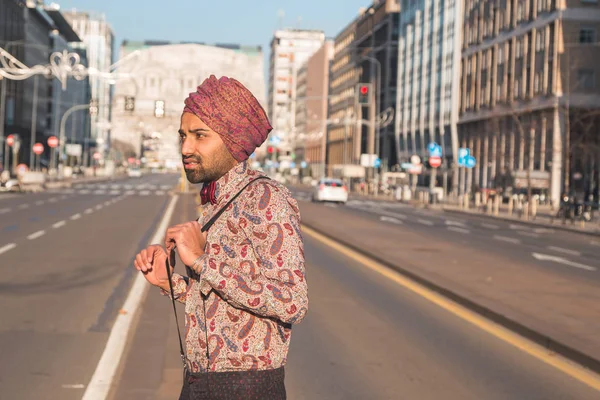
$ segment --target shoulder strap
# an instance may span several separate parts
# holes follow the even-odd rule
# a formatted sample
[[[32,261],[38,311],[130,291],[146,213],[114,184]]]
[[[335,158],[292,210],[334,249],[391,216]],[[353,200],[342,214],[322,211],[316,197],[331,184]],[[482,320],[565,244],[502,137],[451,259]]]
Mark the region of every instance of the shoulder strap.
[[[185,354],[182,337],[180,331],[175,301],[174,291],[172,281],[172,275],[170,267],[170,262],[171,254],[169,254],[166,261],[166,267],[172,303],[174,313],[178,336],[181,358],[184,370],[184,374],[188,367],[187,358]],[[234,196],[228,201],[226,205],[219,210],[201,229],[202,232],[206,232],[218,219],[222,214],[242,193],[248,186],[257,181],[263,179],[271,179],[266,176],[261,176],[250,181]]]
[[[242,194],[245,189],[253,183],[259,180],[264,179],[271,179],[266,176],[261,176],[255,179],[254,179],[249,182],[234,196],[229,200],[227,204],[223,207],[202,227],[201,231],[206,232],[218,219],[227,208]]]

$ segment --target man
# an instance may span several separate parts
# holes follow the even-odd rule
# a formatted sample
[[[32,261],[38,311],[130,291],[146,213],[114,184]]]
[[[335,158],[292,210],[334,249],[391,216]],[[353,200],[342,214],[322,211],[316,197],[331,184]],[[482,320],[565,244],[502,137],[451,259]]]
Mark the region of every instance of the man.
[[[175,247],[188,272],[188,278],[174,273],[171,280],[176,300],[185,304],[187,371],[180,399],[285,399],[284,373],[292,326],[303,319],[308,308],[307,285],[304,272],[304,257],[298,206],[285,187],[269,179],[255,180],[263,175],[249,168],[247,159],[264,141],[272,128],[263,109],[253,95],[237,80],[210,76],[186,101],[179,132],[183,162],[187,178],[192,183],[203,183],[202,196],[203,210],[200,220],[168,228],[165,240],[166,251],[160,246],[151,246],[136,255],[135,265],[150,283],[161,288],[166,295],[170,292],[166,268],[167,253]],[[204,235],[200,229],[241,190],[239,195]]]

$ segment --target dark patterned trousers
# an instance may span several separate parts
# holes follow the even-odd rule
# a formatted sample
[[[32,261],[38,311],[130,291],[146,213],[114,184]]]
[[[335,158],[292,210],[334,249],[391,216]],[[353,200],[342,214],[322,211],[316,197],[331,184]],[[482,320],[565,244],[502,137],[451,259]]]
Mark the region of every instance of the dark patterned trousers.
[[[184,378],[182,391],[178,400],[286,400],[286,392],[284,382],[285,375],[283,367],[274,370],[256,371],[226,372],[196,373],[188,373]]]

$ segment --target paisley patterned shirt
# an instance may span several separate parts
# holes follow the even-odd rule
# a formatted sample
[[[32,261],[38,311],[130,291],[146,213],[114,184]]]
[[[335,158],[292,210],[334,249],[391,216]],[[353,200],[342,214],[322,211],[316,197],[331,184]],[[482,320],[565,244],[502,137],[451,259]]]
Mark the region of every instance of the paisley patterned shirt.
[[[188,277],[173,273],[175,299],[185,304],[186,324],[186,354],[191,372],[264,370],[275,369],[285,365],[293,324],[300,323],[308,310],[307,284],[305,276],[303,242],[300,230],[300,217],[297,203],[286,188],[273,180],[261,179],[247,187],[209,230],[204,261],[193,270],[186,266]],[[243,162],[217,181],[215,206],[208,203],[203,207],[199,222],[202,226],[250,181],[262,175]]]

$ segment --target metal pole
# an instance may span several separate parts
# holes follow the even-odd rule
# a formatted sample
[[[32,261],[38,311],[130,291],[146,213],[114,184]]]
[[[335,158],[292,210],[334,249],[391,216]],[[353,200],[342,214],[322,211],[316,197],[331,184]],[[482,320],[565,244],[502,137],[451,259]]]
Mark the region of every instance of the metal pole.
[[[65,147],[65,130],[67,118],[74,112],[80,110],[88,109],[90,105],[88,104],[83,104],[79,105],[76,105],[67,110],[63,116],[60,123],[59,136],[59,165],[63,164],[62,163],[61,156],[63,154]]]
[[[31,136],[30,147],[30,169],[34,170],[35,166],[35,157],[33,150],[33,146],[36,140],[37,116],[38,91],[38,78],[37,74],[34,78],[33,98],[32,109]]]
[[[0,80],[0,138],[5,140],[5,131],[4,127],[5,125],[5,118],[6,96],[6,87],[8,83],[6,78]],[[4,159],[4,170],[8,170],[8,160],[9,156],[8,151],[8,147],[5,141],[4,151],[3,155]]]

